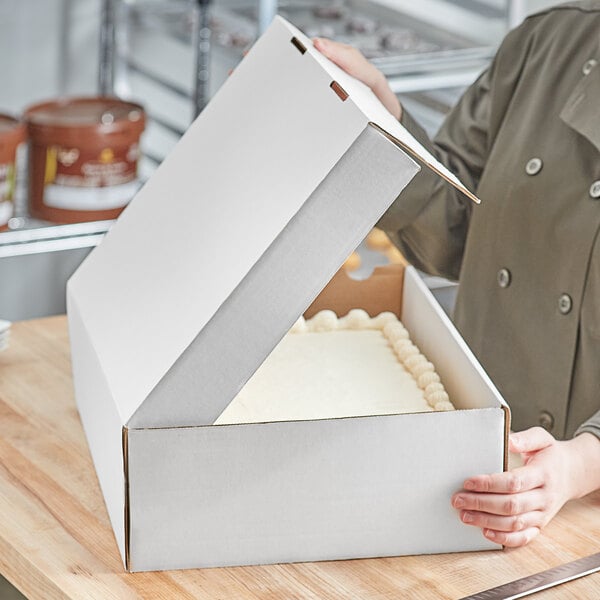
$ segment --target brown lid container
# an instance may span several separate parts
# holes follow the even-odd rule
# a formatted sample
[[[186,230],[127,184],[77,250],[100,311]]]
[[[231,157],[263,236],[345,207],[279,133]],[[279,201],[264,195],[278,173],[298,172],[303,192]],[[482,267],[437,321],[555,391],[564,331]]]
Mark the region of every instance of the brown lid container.
[[[125,200],[118,206],[109,202],[104,208],[101,203],[91,201],[88,205],[77,197],[85,198],[85,188],[90,198],[90,187],[105,190],[113,185],[108,177],[86,178],[86,167],[99,161],[127,161],[127,170],[135,175],[137,159],[128,157],[128,149],[137,144],[145,126],[145,113],[141,105],[114,97],[90,97],[64,98],[40,103],[27,108],[24,114],[30,141],[30,211],[33,216],[56,222],[76,222],[117,218],[128,200]],[[59,179],[53,180],[48,174],[56,171],[56,165],[46,163],[54,150],[66,156],[79,157],[78,162],[67,167],[58,164]],[[65,191],[65,197],[76,199],[73,205],[56,200],[58,181]],[[49,184],[55,184],[50,196],[50,188],[46,189]]]
[[[146,121],[143,107],[139,104],[107,96],[96,96],[79,98],[63,98],[33,105],[26,109],[24,116],[32,140],[41,144],[54,144],[58,138],[62,143],[73,145],[99,142],[103,143],[108,135],[115,142],[121,137],[126,144],[129,140],[138,138],[144,130]]]

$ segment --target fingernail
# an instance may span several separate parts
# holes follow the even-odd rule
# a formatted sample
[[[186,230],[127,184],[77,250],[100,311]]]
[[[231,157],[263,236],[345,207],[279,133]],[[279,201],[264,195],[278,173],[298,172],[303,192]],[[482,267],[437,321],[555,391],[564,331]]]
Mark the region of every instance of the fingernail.
[[[465,506],[465,501],[463,497],[459,496],[454,499],[454,507],[456,508],[460,508]]]
[[[472,513],[468,512],[464,512],[462,518],[463,522],[468,523],[470,523],[474,521],[474,517]]]
[[[490,539],[495,539],[496,535],[494,531],[490,530],[486,530],[485,532],[485,536]]]
[[[464,482],[464,488],[468,490],[473,490],[475,489],[475,485],[473,481],[468,480]]]

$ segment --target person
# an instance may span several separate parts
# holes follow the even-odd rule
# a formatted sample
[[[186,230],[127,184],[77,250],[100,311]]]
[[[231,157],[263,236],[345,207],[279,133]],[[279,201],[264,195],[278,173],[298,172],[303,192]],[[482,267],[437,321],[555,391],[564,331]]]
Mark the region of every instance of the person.
[[[490,67],[474,82],[448,116],[433,141],[403,108],[380,72],[354,48],[330,40],[315,38],[315,47],[349,73],[366,83],[388,109],[414,136],[483,200],[479,207],[424,167],[378,223],[411,263],[426,272],[460,280],[453,320],[511,407],[514,433],[510,437],[509,450],[522,454],[524,465],[504,473],[473,475],[451,501],[464,523],[481,528],[486,538],[508,546],[521,546],[533,539],[567,501],[600,489],[600,170],[600,1],[562,4],[531,16],[505,37]]]

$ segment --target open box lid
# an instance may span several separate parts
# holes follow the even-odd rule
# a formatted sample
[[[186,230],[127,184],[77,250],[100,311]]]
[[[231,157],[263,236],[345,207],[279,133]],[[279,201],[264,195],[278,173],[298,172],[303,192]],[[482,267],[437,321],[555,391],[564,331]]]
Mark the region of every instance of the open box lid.
[[[368,88],[339,69],[314,49],[311,42],[292,25],[278,16],[132,202],[102,242],[83,263],[68,283],[68,305],[79,313],[123,425],[135,428],[210,425],[218,416],[420,168],[400,147],[410,146],[412,153],[470,195],[383,107]]]

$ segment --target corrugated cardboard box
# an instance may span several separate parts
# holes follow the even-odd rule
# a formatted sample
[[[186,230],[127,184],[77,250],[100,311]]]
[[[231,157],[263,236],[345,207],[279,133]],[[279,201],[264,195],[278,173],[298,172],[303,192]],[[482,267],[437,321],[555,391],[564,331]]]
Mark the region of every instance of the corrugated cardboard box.
[[[116,538],[129,571],[393,555],[496,547],[474,530],[461,525],[448,500],[466,475],[503,469],[508,416],[506,406],[444,314],[410,267],[401,283],[398,275],[376,279],[377,295],[386,287],[402,303],[401,316],[416,342],[434,361],[459,412],[213,426],[215,420],[418,170],[408,151],[459,188],[461,184],[418,145],[366,88],[321,56],[298,30],[278,17],[99,245],[68,283],[68,306],[76,398]],[[370,291],[360,305],[375,310]]]

